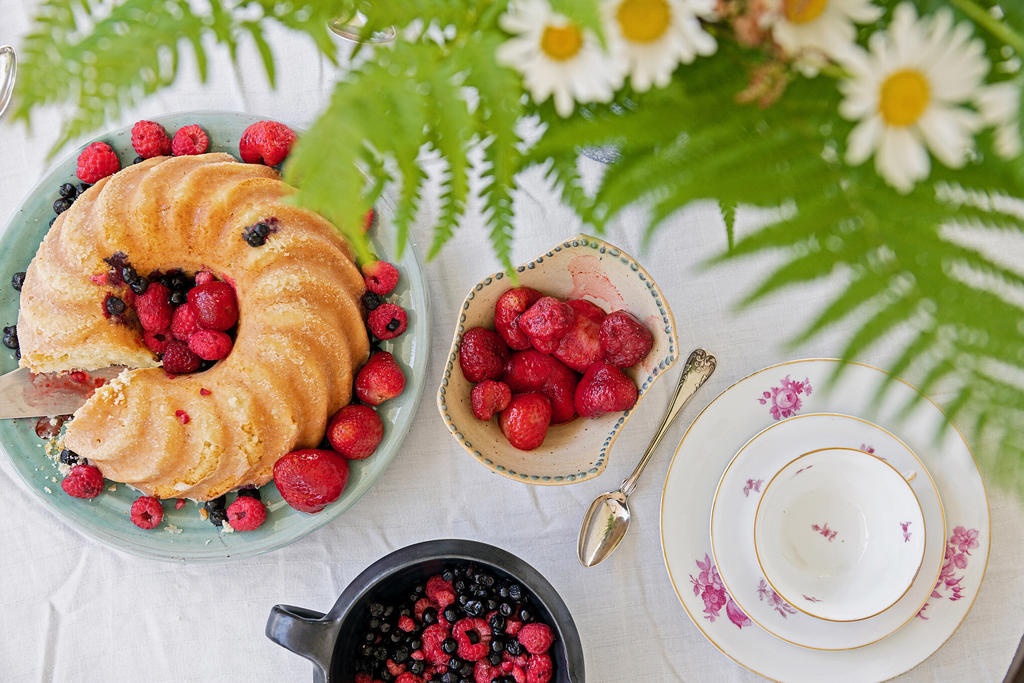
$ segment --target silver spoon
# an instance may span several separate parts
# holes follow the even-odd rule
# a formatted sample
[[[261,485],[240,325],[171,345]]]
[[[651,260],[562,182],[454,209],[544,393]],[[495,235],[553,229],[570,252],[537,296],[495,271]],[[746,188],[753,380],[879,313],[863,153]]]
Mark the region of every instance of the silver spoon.
[[[592,567],[606,559],[616,548],[628,529],[630,514],[627,498],[635,489],[640,475],[647,465],[671,424],[684,406],[715,370],[718,361],[702,349],[697,349],[691,353],[685,364],[670,403],[661,423],[639,462],[633,471],[622,483],[619,490],[602,494],[595,499],[584,516],[578,540],[578,558],[583,566]]]
[[[2,116],[10,101],[13,91],[17,70],[17,64],[15,50],[10,46],[5,45],[0,47],[0,116]]]

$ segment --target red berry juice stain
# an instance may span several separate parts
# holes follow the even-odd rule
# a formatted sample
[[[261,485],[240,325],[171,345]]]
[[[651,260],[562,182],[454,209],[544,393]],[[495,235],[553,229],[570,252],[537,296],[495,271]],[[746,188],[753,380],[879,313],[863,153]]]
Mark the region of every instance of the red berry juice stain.
[[[186,411],[180,409],[175,411],[175,415],[180,422],[184,425],[189,423],[190,417]]]
[[[71,418],[71,415],[61,415],[53,418],[47,417],[42,417],[37,420],[35,427],[35,431],[38,437],[44,440],[49,440],[57,436],[65,422]]]
[[[568,265],[568,270],[573,282],[573,288],[566,298],[573,299],[583,298],[587,296],[606,302],[611,310],[616,310],[624,307],[624,300],[621,294],[606,274],[599,257],[589,255],[580,255],[571,259]]]

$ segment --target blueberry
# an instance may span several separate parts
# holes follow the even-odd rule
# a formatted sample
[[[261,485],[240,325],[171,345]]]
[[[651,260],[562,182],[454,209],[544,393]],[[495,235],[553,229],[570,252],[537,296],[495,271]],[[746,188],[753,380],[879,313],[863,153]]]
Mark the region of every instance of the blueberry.
[[[379,618],[371,618],[368,623],[368,627],[372,630],[377,631],[375,630],[379,629],[382,622]],[[371,608],[372,611],[372,605]]]
[[[415,638],[409,641],[409,647],[413,650],[418,650],[422,648],[422,640]]]
[[[186,292],[180,290],[172,291],[168,299],[170,304],[177,307],[187,302],[187,296]]]
[[[462,666],[462,660],[455,655],[448,660],[447,665],[449,669],[457,671]]]
[[[53,209],[55,213],[59,215],[65,211],[70,208],[74,200],[62,197],[54,201],[53,205]]]
[[[425,592],[425,586],[422,584],[416,584],[412,592],[418,596],[421,595]]]
[[[470,600],[470,595],[463,593],[458,595],[457,600],[460,606],[465,606]]]
[[[485,587],[492,587],[496,581],[492,575],[484,573],[479,573],[474,578],[474,582]]]
[[[261,495],[259,489],[252,485],[248,485],[238,490],[237,495],[240,497],[249,497],[253,498],[257,500],[261,500]]]
[[[2,344],[11,349],[19,349],[19,342],[17,332],[17,325],[10,325],[3,328]]]
[[[207,511],[209,521],[216,526],[221,527],[227,518],[226,511],[226,496],[223,495],[219,497],[205,502],[203,506]]]
[[[367,311],[372,311],[379,307],[385,301],[382,297],[374,292],[370,291],[366,291],[362,297],[361,301]]]
[[[420,675],[424,672],[426,667],[425,663],[421,660],[414,660],[409,666],[410,672],[416,675]]]
[[[245,241],[252,247],[258,247],[263,245],[272,231],[271,226],[264,222],[259,222],[251,226],[244,228],[242,236]]]
[[[459,620],[459,610],[454,605],[450,605],[444,609],[443,614],[444,618],[450,623],[453,623]]]
[[[522,589],[520,585],[514,583],[510,584],[508,590],[509,596],[512,600],[519,601],[522,597]]]
[[[148,289],[149,283],[148,279],[142,276],[139,276],[128,284],[133,293],[140,295],[144,294]]]
[[[496,599],[492,598],[488,598],[486,601],[486,609],[488,612],[495,611],[499,603]]]
[[[500,666],[503,660],[502,653],[493,653],[488,656],[488,660],[492,666]]]
[[[504,631],[506,623],[506,619],[500,614],[495,614],[490,617],[489,624],[492,630],[497,633],[500,633]]]
[[[437,613],[436,608],[430,607],[423,610],[421,618],[424,624],[430,625],[437,622]]]
[[[133,161],[133,165],[136,164],[143,162],[145,158],[141,156],[136,156]]]
[[[476,617],[480,616],[483,612],[483,604],[478,600],[472,600],[467,602],[464,609],[469,616]]]
[[[367,631],[363,639],[368,643],[373,643],[376,639],[376,635],[371,631]]]
[[[69,449],[62,449],[59,458],[62,463],[71,466],[80,464],[81,460],[80,455]]]
[[[514,657],[522,654],[522,647],[518,640],[514,639],[510,639],[507,643],[505,648],[508,653]]]
[[[444,581],[450,583],[454,580],[454,574],[452,570],[448,569],[442,572],[441,576]]]
[[[91,186],[91,185],[83,182],[79,184],[79,194],[86,192]]]
[[[399,630],[394,631],[396,632],[391,633],[389,639],[392,644],[397,644],[405,638],[405,634]]]
[[[104,302],[105,311],[112,316],[119,316],[125,312],[126,308],[125,302],[120,298],[112,296],[108,296]]]
[[[384,635],[388,634],[391,630],[392,626],[389,622],[382,622],[379,628],[379,632]]]
[[[124,282],[128,284],[132,283],[138,276],[138,275],[134,267],[128,264],[124,264],[120,271],[121,277]]]
[[[189,278],[179,271],[170,277],[168,288],[174,291],[187,291],[189,288]]]
[[[467,585],[464,580],[459,579],[453,583],[453,587],[454,591],[458,594],[463,594],[467,589]]]
[[[74,184],[69,183],[65,183],[60,186],[58,191],[61,197],[65,198],[74,199],[78,195],[78,191]]]
[[[440,678],[441,683],[458,683],[458,675],[450,671],[446,671]]]
[[[48,224],[52,227],[57,217],[55,215],[54,217],[50,219]]]
[[[23,286],[26,274],[23,270],[14,274],[11,279],[11,285],[16,291],[21,291]]]
[[[506,644],[506,640],[501,637],[496,636],[492,638],[490,644],[490,648],[491,652],[496,653],[500,653],[504,651]]]
[[[374,649],[373,654],[373,658],[377,660],[382,662],[386,660],[388,656],[387,649],[381,646],[379,646]]]
[[[519,616],[520,620],[525,624],[534,621],[534,617],[532,613],[526,608],[520,609]]]
[[[448,637],[443,641],[441,646],[443,651],[447,654],[452,654],[456,652],[458,648],[457,642],[454,638]]]
[[[499,614],[505,617],[509,617],[513,614],[514,610],[511,604],[504,602],[498,606],[498,610]]]
[[[403,646],[401,646],[394,649],[392,653],[392,660],[397,663],[401,663],[407,660],[410,656],[410,652],[408,648]]]
[[[386,669],[383,669],[379,674],[379,679],[385,683],[389,683],[394,680],[394,676]]]
[[[392,605],[386,605],[385,608],[383,615],[385,617],[391,617],[394,612],[394,606]]]

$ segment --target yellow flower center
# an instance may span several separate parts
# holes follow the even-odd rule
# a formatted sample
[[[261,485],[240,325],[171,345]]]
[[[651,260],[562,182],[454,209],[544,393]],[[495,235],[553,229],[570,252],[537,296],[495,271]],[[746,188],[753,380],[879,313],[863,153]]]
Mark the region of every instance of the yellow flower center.
[[[891,74],[881,85],[880,93],[879,110],[885,122],[891,126],[908,126],[916,122],[924,112],[930,100],[930,89],[927,81],[920,71],[912,69],[904,69]]]
[[[666,33],[671,23],[671,11],[667,0],[624,0],[618,7],[616,16],[624,37],[630,41],[640,43],[649,43],[657,40]]]
[[[581,31],[575,24],[568,24],[562,27],[548,26],[544,29],[541,38],[541,50],[549,57],[554,60],[561,61],[569,60],[579,53],[583,44],[583,36]]]
[[[828,4],[828,0],[784,0],[784,12],[787,20],[792,23],[799,24],[809,23],[820,16]]]

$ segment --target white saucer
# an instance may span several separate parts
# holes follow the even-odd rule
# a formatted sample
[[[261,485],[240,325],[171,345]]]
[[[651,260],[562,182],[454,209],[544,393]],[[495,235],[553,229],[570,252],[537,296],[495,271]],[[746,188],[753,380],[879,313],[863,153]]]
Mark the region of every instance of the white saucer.
[[[841,361],[825,359],[794,361],[766,368],[736,383],[707,406],[685,433],[670,467],[662,497],[661,524],[662,547],[669,577],[683,606],[699,630],[726,655],[759,675],[789,682],[827,680],[831,683],[885,680],[906,672],[927,658],[953,634],[973,604],[986,569],[990,544],[990,522],[987,498],[980,473],[962,436],[951,428],[936,437],[946,419],[932,402],[923,400],[904,416],[903,406],[920,396],[916,389],[871,366],[849,363],[834,385],[829,382]],[[855,650],[821,651],[786,643],[757,626],[728,595],[712,558],[708,525],[715,488],[732,456],[755,434],[775,421],[803,412],[828,412],[863,415],[897,433],[920,457],[937,484],[947,519],[947,557],[933,593],[917,617],[885,639]],[[892,382],[880,402],[874,394],[886,380]]]
[[[780,639],[806,647],[827,650],[838,650],[862,647],[891,634],[915,616],[928,599],[941,568],[945,546],[946,530],[942,504],[934,482],[927,469],[915,453],[894,435],[868,421],[840,414],[810,413],[796,416],[767,427],[742,447],[727,467],[715,492],[711,515],[711,542],[714,560],[727,591],[751,620]],[[754,513],[764,484],[796,454],[827,446],[844,446],[872,452],[904,474],[915,473],[910,484],[920,502],[926,528],[924,554],[920,572],[908,591],[891,607],[871,618],[848,622],[831,622],[815,618],[795,609],[776,594],[765,579],[754,555]]]

